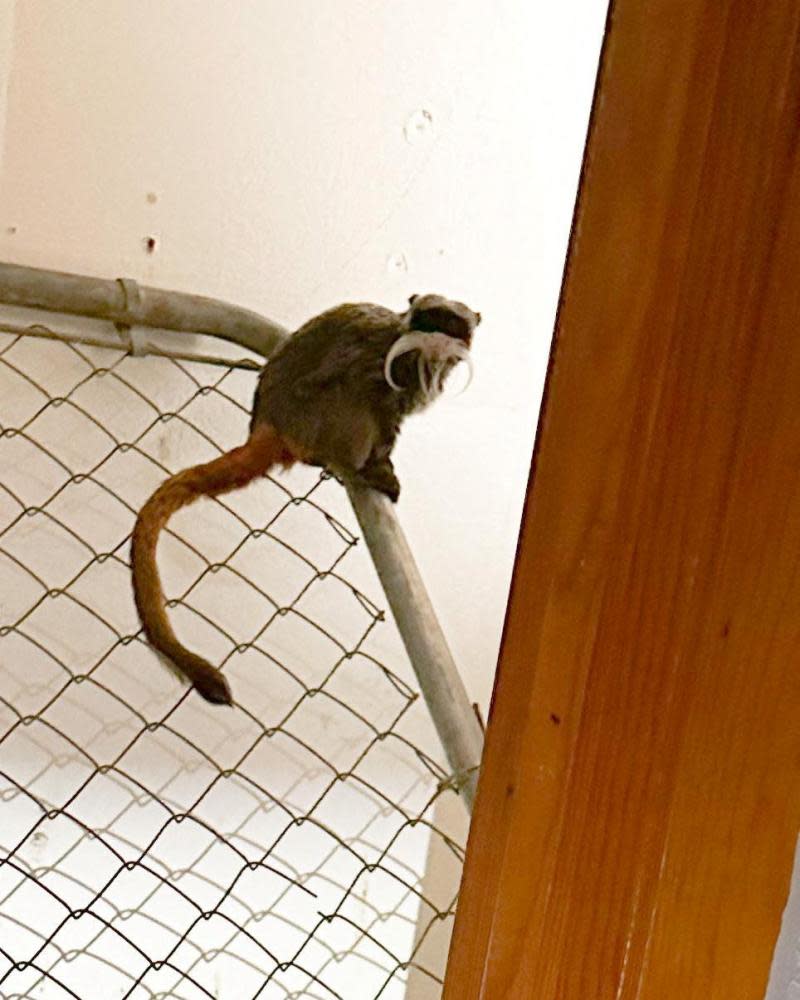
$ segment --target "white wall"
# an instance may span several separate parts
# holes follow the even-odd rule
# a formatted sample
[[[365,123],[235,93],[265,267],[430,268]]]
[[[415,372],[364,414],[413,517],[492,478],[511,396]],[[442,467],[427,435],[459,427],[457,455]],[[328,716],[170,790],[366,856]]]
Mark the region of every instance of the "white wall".
[[[784,915],[780,934],[775,953],[766,1000],[800,1000],[800,843],[795,860],[795,866],[789,900]]]
[[[8,89],[8,79],[10,70],[13,41],[14,19],[14,0],[5,0],[0,6],[0,162],[2,162],[2,157],[4,142]]]
[[[434,0],[227,0],[20,0],[4,3],[4,17],[16,7],[5,148],[0,179],[0,258],[36,265],[138,280],[233,300],[293,325],[339,301],[365,298],[400,307],[409,293],[431,289],[462,297],[485,315],[475,348],[476,380],[465,396],[449,399],[408,425],[396,456],[405,491],[399,509],[472,696],[486,707],[492,680],[605,13],[605,0],[573,0],[560,4]],[[147,256],[142,241],[154,234],[157,252]]]

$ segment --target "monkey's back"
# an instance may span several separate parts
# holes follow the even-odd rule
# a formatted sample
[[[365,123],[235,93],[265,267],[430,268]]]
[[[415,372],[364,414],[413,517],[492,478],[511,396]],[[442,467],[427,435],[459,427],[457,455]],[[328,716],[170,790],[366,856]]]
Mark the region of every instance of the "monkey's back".
[[[268,423],[287,436],[298,438],[298,425],[302,426],[311,418],[331,420],[345,407],[350,414],[356,407],[370,412],[380,421],[398,422],[408,407],[407,393],[395,391],[387,384],[384,373],[385,358],[394,341],[405,332],[400,314],[374,304],[346,304],[330,310],[312,319],[291,336],[272,356],[260,376],[254,401],[252,424]],[[411,385],[411,374],[409,369],[406,384]]]

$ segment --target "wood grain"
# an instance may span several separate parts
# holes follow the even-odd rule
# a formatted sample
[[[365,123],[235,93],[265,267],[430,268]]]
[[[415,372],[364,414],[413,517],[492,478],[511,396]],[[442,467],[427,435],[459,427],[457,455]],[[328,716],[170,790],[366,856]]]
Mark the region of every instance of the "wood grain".
[[[787,892],[800,815],[800,4],[795,0],[616,0],[608,32],[526,510],[445,992],[445,1000],[761,1000]]]

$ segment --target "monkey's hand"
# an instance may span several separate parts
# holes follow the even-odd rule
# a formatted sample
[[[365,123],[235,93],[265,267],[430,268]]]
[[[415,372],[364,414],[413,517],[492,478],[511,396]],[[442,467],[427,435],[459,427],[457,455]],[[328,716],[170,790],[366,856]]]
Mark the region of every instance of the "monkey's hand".
[[[360,470],[357,477],[358,481],[384,494],[393,502],[397,502],[400,494],[400,484],[395,473],[391,460],[387,457],[381,459],[371,460]]]

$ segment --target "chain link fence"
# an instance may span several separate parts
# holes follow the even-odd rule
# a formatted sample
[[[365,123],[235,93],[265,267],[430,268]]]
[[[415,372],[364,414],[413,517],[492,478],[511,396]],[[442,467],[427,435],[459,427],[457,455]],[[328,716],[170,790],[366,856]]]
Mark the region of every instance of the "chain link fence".
[[[401,998],[411,969],[434,989],[443,976],[443,960],[421,962],[427,937],[454,915],[452,887],[439,898],[425,880],[427,857],[443,853],[460,866],[463,846],[432,823],[436,800],[454,796],[440,747],[395,628],[380,609],[380,587],[340,485],[303,467],[216,501],[204,501],[175,516],[159,547],[160,564],[177,634],[225,670],[235,692],[235,709],[213,708],[174,681],[139,635],[129,581],[129,541],[136,510],[164,476],[244,441],[254,383],[253,364],[132,355],[125,348],[64,341],[44,327],[16,328],[10,320],[0,325],[0,994],[9,999],[206,998]]]

